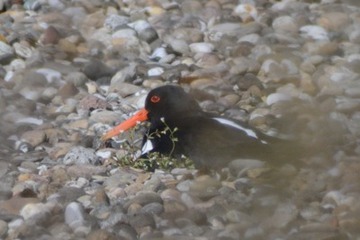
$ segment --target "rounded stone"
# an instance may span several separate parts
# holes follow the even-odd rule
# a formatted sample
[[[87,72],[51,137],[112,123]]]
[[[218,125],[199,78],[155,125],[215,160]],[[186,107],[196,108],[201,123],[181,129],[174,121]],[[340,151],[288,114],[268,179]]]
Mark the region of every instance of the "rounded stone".
[[[8,231],[8,225],[5,221],[1,220],[0,221],[0,237],[3,238],[5,237]]]
[[[193,195],[202,199],[207,199],[215,196],[219,194],[217,190],[221,187],[221,183],[215,179],[212,178],[206,175],[205,175],[196,179],[190,186],[189,192]]]
[[[193,43],[189,45],[191,51],[195,53],[211,53],[214,49],[214,45],[210,43],[200,42],[198,43]]]
[[[64,157],[64,161],[63,159],[64,164],[69,165],[73,165],[73,164],[77,165],[88,164],[95,164],[97,161],[97,157],[94,150],[89,148],[86,148],[79,146],[75,147],[73,147]]]
[[[65,223],[75,230],[77,228],[81,226],[84,226],[85,221],[84,218],[84,210],[82,206],[78,203],[74,202],[72,202],[68,204],[65,209]]]
[[[296,23],[295,19],[289,16],[281,16],[273,20],[272,26],[276,32],[283,33],[291,34],[293,35],[297,34],[298,30],[298,27]]]

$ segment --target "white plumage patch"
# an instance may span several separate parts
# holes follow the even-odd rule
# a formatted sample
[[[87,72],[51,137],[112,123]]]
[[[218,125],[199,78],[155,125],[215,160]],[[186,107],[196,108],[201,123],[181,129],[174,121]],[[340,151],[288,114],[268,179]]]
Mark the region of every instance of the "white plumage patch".
[[[233,127],[234,128],[238,129],[244,132],[250,137],[258,139],[258,137],[255,131],[251,130],[253,129],[246,128],[230,120],[222,118],[212,118],[222,124]],[[262,143],[266,144],[268,142],[261,140]]]
[[[141,154],[145,154],[149,152],[154,148],[152,142],[149,140],[147,140],[144,144],[141,151]]]

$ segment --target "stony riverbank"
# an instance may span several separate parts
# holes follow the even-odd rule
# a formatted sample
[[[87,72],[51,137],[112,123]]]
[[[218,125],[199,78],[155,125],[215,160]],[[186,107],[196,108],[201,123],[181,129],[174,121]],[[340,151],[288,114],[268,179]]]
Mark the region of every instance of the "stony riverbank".
[[[0,239],[232,239],[360,239],[360,157],[359,139],[360,131],[360,5],[357,0],[283,1],[250,0],[174,1],[163,0],[117,1],[70,1],[50,0],[0,1],[0,88]],[[290,135],[319,148],[319,152],[303,159],[300,166],[285,164],[275,169],[256,161],[238,160],[218,174],[197,176],[195,169],[179,168],[149,172],[125,166],[120,162],[128,153],[129,148],[111,148],[100,143],[99,139],[103,133],[141,107],[149,89],[169,83],[179,84],[194,94],[205,110],[243,121],[267,133]],[[132,136],[124,135],[135,149],[139,144],[141,129]]]

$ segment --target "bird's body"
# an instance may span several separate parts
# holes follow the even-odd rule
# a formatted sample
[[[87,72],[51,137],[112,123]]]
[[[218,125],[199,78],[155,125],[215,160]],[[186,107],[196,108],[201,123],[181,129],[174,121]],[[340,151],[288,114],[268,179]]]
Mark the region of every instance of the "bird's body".
[[[279,140],[263,134],[243,123],[211,115],[203,111],[195,100],[180,87],[176,86],[168,85],[154,89],[148,93],[145,103],[145,108],[139,111],[135,116],[121,124],[116,129],[106,134],[102,139],[107,139],[135,125],[137,121],[150,121],[150,126],[149,131],[144,137],[142,154],[145,155],[152,152],[156,152],[177,157],[184,155],[194,161],[195,166],[200,169],[217,169],[224,166],[232,160],[240,158],[248,158],[265,160],[270,157],[274,157],[274,150],[271,145]]]
[[[230,161],[237,158],[251,158],[262,159],[270,154],[270,147],[266,141],[259,138],[259,134],[251,129],[243,127],[243,130],[228,124],[231,123],[236,126],[234,121],[226,124],[220,122],[226,120],[221,118],[212,118],[206,116],[191,116],[178,119],[168,119],[164,118],[164,123],[154,128],[150,128],[149,133],[144,136],[144,144],[152,145],[153,149],[144,149],[143,154],[150,152],[159,152],[163,154],[170,154],[175,157],[179,157],[183,154],[193,160],[197,168],[208,168],[206,167],[217,168],[223,166]]]

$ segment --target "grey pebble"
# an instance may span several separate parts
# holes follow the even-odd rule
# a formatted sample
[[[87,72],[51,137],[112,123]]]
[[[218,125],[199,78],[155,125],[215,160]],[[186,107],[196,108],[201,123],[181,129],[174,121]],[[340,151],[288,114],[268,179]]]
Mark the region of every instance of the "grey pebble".
[[[75,165],[92,164],[95,165],[98,159],[96,155],[94,150],[89,148],[86,148],[79,146],[71,149],[70,150],[64,157],[63,161],[65,165]]]

